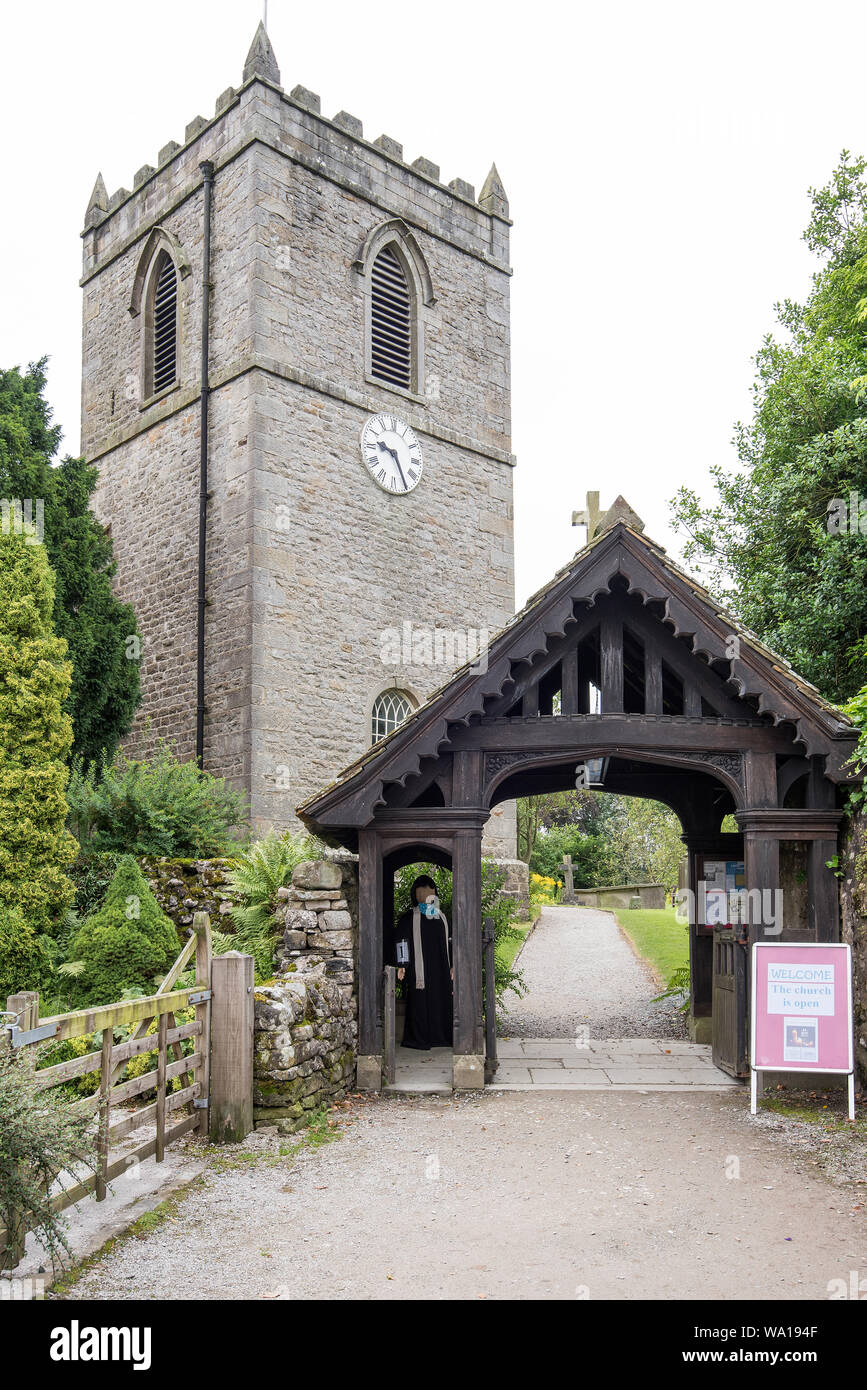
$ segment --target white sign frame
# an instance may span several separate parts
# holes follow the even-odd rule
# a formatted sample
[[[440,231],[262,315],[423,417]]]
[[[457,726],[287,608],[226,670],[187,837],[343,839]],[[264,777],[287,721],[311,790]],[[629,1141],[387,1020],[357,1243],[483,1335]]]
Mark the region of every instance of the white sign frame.
[[[812,1072],[822,1075],[839,1074],[848,1076],[848,1111],[851,1122],[855,1120],[854,1085],[854,1030],[852,984],[852,949],[850,944],[842,942],[753,941],[751,955],[750,1048],[751,1088],[751,1114],[757,1114],[757,1085],[758,1073],[768,1071],[802,1074]],[[756,1043],[757,951],[759,947],[772,950],[821,948],[845,952],[846,966],[847,1028],[849,1064],[847,1068],[826,1068],[818,1069],[812,1064],[791,1063],[783,1067],[775,1066],[771,1067],[757,1066],[755,1058]]]

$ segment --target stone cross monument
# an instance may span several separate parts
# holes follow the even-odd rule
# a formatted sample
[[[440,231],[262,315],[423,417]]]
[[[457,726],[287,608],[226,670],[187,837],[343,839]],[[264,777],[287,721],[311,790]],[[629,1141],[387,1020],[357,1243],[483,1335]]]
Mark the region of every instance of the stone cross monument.
[[[574,903],[575,899],[574,890],[573,868],[570,854],[564,854],[562,865],[565,880],[563,892],[561,898],[561,903]]]

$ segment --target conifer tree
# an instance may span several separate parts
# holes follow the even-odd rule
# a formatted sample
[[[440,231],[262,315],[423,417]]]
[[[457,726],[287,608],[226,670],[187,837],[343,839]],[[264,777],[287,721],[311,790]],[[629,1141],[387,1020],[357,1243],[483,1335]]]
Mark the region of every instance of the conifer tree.
[[[67,641],[73,679],[64,705],[73,722],[73,754],[87,765],[104,757],[109,763],[122,737],[128,732],[140,697],[137,624],[131,605],[121,603],[112,592],[111,581],[115,571],[111,539],[89,508],[98,471],[80,458],[68,457],[58,464],[52,463],[60,445],[61,429],[51,423],[51,410],[45,399],[44,358],[22,373],[16,368],[0,372],[0,498],[29,504],[34,515],[37,503],[42,502],[45,550],[56,579],[53,618],[56,634]]]
[[[72,742],[72,722],[64,707],[72,678],[66,642],[56,636],[51,625],[55,582],[43,547],[28,536],[0,527],[0,910],[16,908],[36,934],[53,932],[73,898],[73,886],[65,871],[77,853],[76,842],[66,829],[67,806],[65,795],[68,773],[66,763]]]
[[[162,911],[133,857],[126,854],[119,862],[101,908],[83,923],[69,943],[69,962],[79,962],[83,968],[71,977],[71,1000],[74,1008],[115,1002],[127,988],[140,988],[153,993],[155,979],[169,969],[179,951],[178,937],[172,922]]]

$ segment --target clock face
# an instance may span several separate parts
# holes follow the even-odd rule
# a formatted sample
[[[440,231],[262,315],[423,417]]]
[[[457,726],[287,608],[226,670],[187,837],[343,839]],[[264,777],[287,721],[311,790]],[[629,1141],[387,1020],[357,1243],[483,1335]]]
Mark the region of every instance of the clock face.
[[[423,467],[421,446],[412,428],[397,417],[384,413],[369,417],[361,433],[361,447],[363,460],[375,482],[385,491],[395,494],[407,494],[419,484]]]

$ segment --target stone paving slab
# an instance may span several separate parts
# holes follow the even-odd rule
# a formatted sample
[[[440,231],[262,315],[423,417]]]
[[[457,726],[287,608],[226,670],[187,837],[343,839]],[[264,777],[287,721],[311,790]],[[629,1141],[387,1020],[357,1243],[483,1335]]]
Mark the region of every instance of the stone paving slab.
[[[507,1040],[498,1043],[499,1068],[489,1089],[532,1089],[703,1090],[720,1090],[743,1084],[714,1066],[710,1046],[642,1039],[613,1039],[596,1041],[587,1048],[576,1048],[574,1038]],[[397,1048],[395,1082],[385,1090],[412,1092],[452,1092],[452,1055],[449,1049],[439,1048],[430,1053]]]
[[[530,1075],[534,1085],[545,1087],[566,1087],[572,1089],[590,1084],[606,1085],[610,1084],[610,1079],[604,1069],[592,1069],[582,1070],[579,1074],[569,1073],[564,1069],[558,1074],[553,1074],[549,1071],[530,1065]]]

